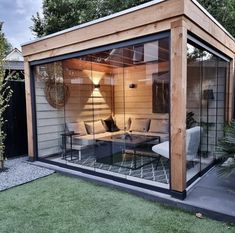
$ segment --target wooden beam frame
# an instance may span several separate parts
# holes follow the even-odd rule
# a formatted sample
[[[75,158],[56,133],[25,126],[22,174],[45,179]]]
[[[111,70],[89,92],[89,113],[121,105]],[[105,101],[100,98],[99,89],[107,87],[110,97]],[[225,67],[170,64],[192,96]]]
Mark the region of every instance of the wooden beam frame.
[[[86,41],[91,44],[95,39],[99,39],[105,37],[103,36],[115,35],[116,39],[120,41],[119,35],[124,33],[126,37],[129,36],[129,40],[133,33],[129,32],[132,30],[136,33],[135,37],[140,36],[142,34],[146,35],[148,30],[155,31],[161,29],[161,25],[163,25],[172,18],[182,15],[184,10],[184,5],[182,0],[172,0],[170,1],[166,1],[135,11],[125,14],[121,16],[117,17],[97,23],[91,25],[87,27],[83,27],[79,29],[66,32],[62,34],[56,35],[46,39],[42,39],[34,43],[23,46],[23,52],[24,56],[29,56],[33,54],[40,53],[68,46],[68,45],[73,45],[80,44]],[[107,44],[107,40],[103,41]],[[112,41],[108,43],[113,43]]]
[[[235,69],[234,60],[232,60],[228,68],[228,78],[229,78],[226,83],[227,84],[226,89],[226,121],[229,122],[234,118],[234,75]]]
[[[26,58],[24,62],[25,80],[25,90],[26,104],[27,120],[27,124],[28,148],[28,154],[31,160],[32,159],[33,161],[34,157],[34,153],[33,132],[33,128],[32,109],[32,100],[31,85],[32,85],[30,82],[30,67],[29,63]]]
[[[210,17],[203,12],[198,6],[196,6],[194,2],[190,0],[183,0],[184,2],[184,15],[188,18],[195,24],[197,28],[203,30],[208,35],[212,38],[217,41],[225,48],[229,50],[233,53],[234,53],[234,51],[235,41],[213,21],[212,21]]]
[[[170,129],[171,133],[170,140],[171,162],[171,177],[170,186],[172,193],[177,196],[184,197],[186,186],[186,111],[187,89],[187,33],[190,32],[209,44],[226,55],[231,59],[229,70],[230,79],[227,83],[226,104],[226,121],[231,120],[233,116],[234,88],[234,69],[235,41],[198,7],[190,0],[168,0],[156,5],[136,11],[85,27],[67,32],[58,34],[23,46],[23,52],[25,60],[25,83],[27,110],[28,140],[28,154],[32,159],[37,148],[34,148],[33,121],[33,116],[32,103],[33,99],[31,91],[30,66],[30,62],[38,61],[42,59],[53,58],[98,47],[129,40],[140,37],[171,30],[171,100]]]
[[[171,188],[172,192],[181,195],[183,199],[185,195],[186,183],[186,107],[187,73],[187,30],[185,22],[182,20],[171,23],[171,97],[170,126],[171,134],[170,138],[171,162]]]

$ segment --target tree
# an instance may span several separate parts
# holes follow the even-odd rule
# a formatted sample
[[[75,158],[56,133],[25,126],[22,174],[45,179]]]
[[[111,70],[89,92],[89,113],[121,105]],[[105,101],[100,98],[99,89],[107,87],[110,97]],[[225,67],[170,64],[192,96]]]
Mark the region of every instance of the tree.
[[[36,16],[32,16],[33,26],[30,27],[31,29],[34,33],[36,35],[39,37],[42,37],[44,34],[44,23],[39,14],[39,11],[38,13],[37,11]]]
[[[213,16],[230,32],[232,36],[235,36],[235,23],[234,25],[235,17],[235,1],[233,0],[213,0],[215,1],[207,0],[198,0],[199,3]]]
[[[33,26],[31,26],[31,29],[36,36],[40,37],[83,23],[120,11],[149,1],[151,0],[88,0],[43,0],[43,17],[40,17],[38,11],[35,16],[32,16]],[[233,23],[235,20],[235,0],[198,0],[198,2],[214,16],[234,37],[235,35],[235,24]]]
[[[2,45],[0,46],[3,46],[3,51],[5,57],[12,49],[12,46],[11,45],[7,40],[4,33],[3,32],[3,22],[0,21],[0,37]]]
[[[5,147],[4,143],[6,136],[6,135],[3,129],[4,125],[6,122],[6,121],[3,116],[8,106],[9,101],[12,95],[12,91],[8,85],[7,87],[7,83],[5,77],[4,64],[4,60],[3,60],[6,54],[7,46],[10,44],[8,44],[3,32],[2,31],[2,26],[3,24],[1,22],[0,27],[0,171],[3,170],[4,166],[4,153]]]
[[[43,17],[40,17],[38,11],[35,16],[32,16],[33,25],[31,29],[36,36],[41,37],[65,29],[72,27],[76,25],[90,21],[131,7],[150,1],[150,0],[95,0],[89,0],[91,1],[83,0],[43,0]]]

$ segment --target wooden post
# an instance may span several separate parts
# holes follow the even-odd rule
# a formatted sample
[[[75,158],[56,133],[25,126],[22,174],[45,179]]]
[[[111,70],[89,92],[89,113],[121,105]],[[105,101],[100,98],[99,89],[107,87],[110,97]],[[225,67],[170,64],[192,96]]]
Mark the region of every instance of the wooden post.
[[[172,22],[171,27],[171,111],[170,113],[171,133],[171,186],[172,196],[182,199],[184,199],[186,195],[186,131],[186,101],[187,79],[187,29],[183,20]]]
[[[34,158],[33,138],[33,134],[32,115],[31,95],[30,80],[30,68],[29,64],[26,59],[24,63],[25,79],[25,88],[26,102],[27,120],[27,127],[28,145],[28,154],[30,159],[33,160]]]
[[[235,70],[234,61],[233,59],[230,63],[229,72],[229,80],[227,81],[227,85],[226,92],[227,90],[226,109],[226,121],[229,122],[234,118],[234,72]]]

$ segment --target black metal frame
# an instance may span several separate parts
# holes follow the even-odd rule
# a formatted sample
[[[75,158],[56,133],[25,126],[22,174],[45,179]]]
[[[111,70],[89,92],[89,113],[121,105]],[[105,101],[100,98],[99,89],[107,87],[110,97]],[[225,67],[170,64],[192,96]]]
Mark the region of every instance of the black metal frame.
[[[170,31],[166,31],[155,34],[149,35],[128,40],[120,42],[98,47],[93,48],[77,52],[49,58],[38,60],[33,61],[29,63],[30,67],[30,83],[31,97],[32,113],[33,135],[34,156],[33,160],[41,161],[44,162],[65,168],[82,172],[88,174],[96,176],[113,180],[119,182],[147,189],[164,193],[171,194],[171,189],[168,189],[151,185],[138,182],[102,173],[96,171],[92,171],[87,169],[75,167],[73,166],[52,161],[42,158],[38,158],[38,150],[37,127],[37,121],[36,100],[35,85],[34,68],[36,65],[40,65],[53,62],[65,60],[66,59],[75,58],[111,49],[124,47],[132,45],[154,41],[165,38],[169,38],[169,43],[171,46],[170,39]],[[170,119],[170,112],[169,114],[169,121]],[[168,185],[171,186],[171,184]],[[170,176],[171,177],[171,173]]]
[[[32,105],[32,119],[33,129],[34,159],[40,161],[66,168],[97,176],[128,184],[164,193],[170,194],[180,199],[184,199],[186,195],[186,191],[182,192],[173,192],[171,184],[171,170],[170,168],[169,177],[170,182],[169,185],[169,189],[162,188],[133,181],[97,172],[64,164],[63,164],[38,157],[38,151],[37,128],[37,123],[36,100],[35,89],[34,74],[33,72],[34,66],[52,62],[61,61],[66,59],[75,58],[94,53],[100,52],[111,49],[124,47],[126,46],[149,42],[165,38],[169,38],[170,49],[171,47],[171,42],[170,31],[165,31],[160,33],[149,35],[111,44],[107,45],[84,50],[82,51],[67,54],[45,59],[37,60],[30,62],[30,85]],[[222,54],[219,50],[217,53],[216,49],[212,49],[210,45],[203,41],[195,35],[188,32],[188,41],[193,42],[193,44],[209,51],[213,51],[215,55],[219,54],[228,61],[229,59],[227,56]],[[187,186],[194,182],[194,181],[212,167],[214,164],[209,165],[211,166],[202,170],[196,175],[187,182]],[[171,168],[171,155],[170,153],[169,165]],[[169,139],[169,150],[171,150],[171,142]],[[171,114],[169,111],[169,123],[171,120]],[[171,135],[171,130],[169,125],[169,135]],[[170,75],[171,73],[171,61],[170,63]],[[172,92],[170,84],[170,94]],[[169,104],[171,108],[171,100]]]
[[[107,50],[115,49],[125,47],[127,46],[150,42],[165,38],[170,37],[170,33],[169,31],[165,31],[155,34],[148,35],[140,37],[139,37],[132,39],[106,45],[97,47],[95,47],[77,52],[56,56],[51,58],[47,58],[39,60],[32,61],[30,62],[30,66],[32,66],[44,64],[63,60],[73,58],[75,58],[100,52]]]
[[[196,35],[190,32],[188,32],[188,41],[189,41],[198,47],[202,49],[206,50],[216,56],[219,57],[224,60],[228,62],[230,62],[232,58],[228,57],[227,55],[220,51],[216,48],[209,44],[205,41],[200,38]]]
[[[231,58],[230,58],[217,49],[213,47],[206,42],[201,39],[194,34],[190,32],[189,31],[187,42],[196,47],[200,49],[205,50],[210,53],[216,56],[225,61],[230,63],[231,62]],[[203,169],[201,167],[201,156],[200,158],[200,170],[196,175],[186,182],[187,186],[187,187],[192,184],[195,180],[202,176],[216,164],[218,164],[217,163],[216,159]],[[217,137],[217,114],[218,108],[217,110],[218,102],[218,91],[216,93],[216,139]],[[229,103],[226,103],[227,87],[227,82],[230,77],[226,77],[225,82],[225,94],[224,92],[225,98],[224,97],[225,102],[225,106]],[[227,108],[227,107],[224,108],[224,122],[226,122],[226,117],[225,119]],[[216,85],[218,90],[218,71],[217,69]],[[202,107],[201,100],[200,98],[200,116],[202,112]],[[200,91],[202,91],[202,85],[200,82]],[[200,68],[201,69],[202,69],[201,65]],[[202,99],[202,94],[201,97]]]
[[[126,184],[139,187],[146,189],[163,193],[167,194],[171,194],[171,190],[160,187],[142,183],[135,181],[130,180],[107,174],[91,170],[77,167],[65,164],[60,163],[45,159],[41,158],[39,158],[38,161],[44,162],[49,164],[58,166],[60,167],[69,169],[84,173],[86,174],[95,176],[107,179]]]

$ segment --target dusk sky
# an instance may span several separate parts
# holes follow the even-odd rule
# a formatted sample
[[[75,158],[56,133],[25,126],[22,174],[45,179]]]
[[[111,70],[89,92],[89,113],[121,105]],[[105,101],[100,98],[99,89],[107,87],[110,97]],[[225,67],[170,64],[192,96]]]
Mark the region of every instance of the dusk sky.
[[[37,11],[42,12],[42,0],[0,0],[0,21],[4,21],[3,32],[4,32],[6,37],[11,44],[12,44],[13,48],[16,47],[21,50],[20,46],[21,44],[29,41],[35,39],[35,36],[34,36],[29,28],[32,24],[32,22],[31,18]]]

